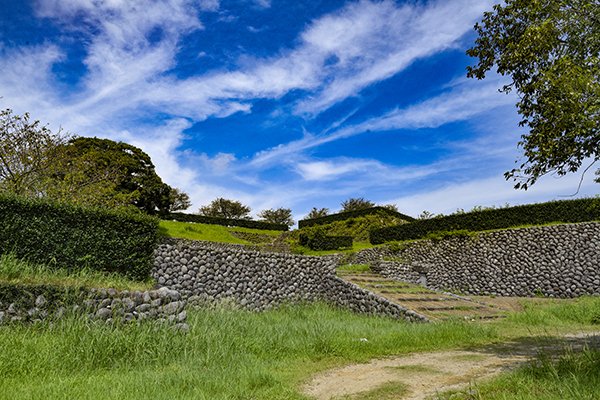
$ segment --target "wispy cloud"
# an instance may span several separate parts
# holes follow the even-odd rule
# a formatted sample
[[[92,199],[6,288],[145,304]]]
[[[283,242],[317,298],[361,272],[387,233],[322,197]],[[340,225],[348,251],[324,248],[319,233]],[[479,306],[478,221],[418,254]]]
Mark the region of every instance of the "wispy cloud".
[[[314,58],[321,57],[321,62],[317,62],[324,74],[323,83],[315,95],[300,102],[296,108],[297,112],[313,114],[318,113],[347,98],[356,95],[367,86],[393,76],[407,67],[417,60],[456,46],[461,37],[470,30],[473,24],[492,3],[491,1],[460,0],[451,2],[445,1],[435,1],[423,6],[411,5],[398,6],[390,1],[374,3],[363,1],[351,4],[340,12],[317,20],[303,35],[304,47],[309,49]]]
[[[433,128],[453,122],[466,120],[480,114],[502,106],[514,104],[514,97],[499,93],[497,89],[501,83],[499,78],[484,82],[469,80],[463,80],[452,85],[449,90],[422,102],[405,108],[397,108],[382,115],[371,118],[361,123],[340,127],[336,129],[327,129],[325,134],[317,134],[305,133],[304,138],[258,153],[252,161],[253,165],[266,165],[280,160],[302,151],[316,147],[338,140],[375,131],[386,131],[408,129]]]

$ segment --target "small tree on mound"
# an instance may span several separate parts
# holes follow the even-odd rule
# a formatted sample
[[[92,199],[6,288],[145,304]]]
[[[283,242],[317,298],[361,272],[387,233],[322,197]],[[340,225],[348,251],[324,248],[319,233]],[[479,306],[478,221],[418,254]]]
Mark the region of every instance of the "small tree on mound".
[[[375,206],[375,203],[372,202],[361,197],[362,198],[351,198],[341,203],[342,208],[341,212],[344,212],[360,210],[370,208]]]
[[[329,209],[327,208],[322,208],[318,209],[314,206],[306,217],[306,219],[311,219],[320,218],[329,215]]]
[[[221,198],[217,198],[208,205],[200,207],[199,214],[205,216],[232,219],[251,219],[249,215],[251,211],[250,207],[247,206],[238,201]]]
[[[283,208],[276,209],[270,209],[261,211],[258,216],[262,221],[270,223],[292,226],[294,222],[291,209]]]

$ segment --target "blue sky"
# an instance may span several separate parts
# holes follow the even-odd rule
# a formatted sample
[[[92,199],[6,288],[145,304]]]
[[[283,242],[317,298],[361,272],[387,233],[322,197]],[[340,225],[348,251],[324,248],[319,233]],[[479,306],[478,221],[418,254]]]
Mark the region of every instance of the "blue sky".
[[[126,141],[149,153],[162,180],[189,193],[193,202],[190,212],[218,197],[237,199],[251,206],[254,212],[273,207],[289,207],[298,220],[314,206],[338,210],[342,200],[361,196],[380,204],[396,204],[401,211],[416,216],[423,210],[448,214],[459,208],[536,202],[562,198],[576,191],[580,176],[545,177],[527,192],[517,191],[502,176],[521,157],[517,144],[521,133],[514,105],[516,98],[496,91],[506,79],[493,74],[481,81],[465,78],[465,67],[475,62],[464,54],[474,41],[473,25],[494,2],[486,0],[389,1],[185,0],[50,0],[28,1],[0,0],[0,107],[29,113],[56,131],[60,128],[81,136],[95,136]],[[596,194],[597,187],[588,176],[577,197]]]

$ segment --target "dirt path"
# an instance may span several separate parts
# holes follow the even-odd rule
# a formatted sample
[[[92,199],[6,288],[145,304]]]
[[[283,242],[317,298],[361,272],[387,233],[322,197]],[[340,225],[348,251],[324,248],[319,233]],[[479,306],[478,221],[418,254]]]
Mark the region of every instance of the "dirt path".
[[[422,400],[444,391],[461,388],[472,382],[487,379],[501,372],[513,368],[543,352],[550,354],[558,354],[565,348],[579,349],[586,345],[600,348],[600,333],[572,335],[557,339],[544,340],[542,346],[535,339],[527,338],[518,341],[471,350],[461,350],[412,354],[393,358],[374,360],[368,363],[351,365],[326,372],[316,377],[303,388],[306,394],[320,400],[327,400],[356,395],[373,390],[389,382],[397,382],[406,386],[408,391],[402,400]]]

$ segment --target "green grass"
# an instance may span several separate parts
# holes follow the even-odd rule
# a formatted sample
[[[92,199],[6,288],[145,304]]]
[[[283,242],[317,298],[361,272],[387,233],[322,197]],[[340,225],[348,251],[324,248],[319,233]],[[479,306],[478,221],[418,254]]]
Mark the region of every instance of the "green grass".
[[[463,391],[447,393],[440,397],[444,399],[463,400],[503,400],[507,399],[522,400],[595,400],[600,398],[600,351],[587,349],[582,352],[577,353],[567,350],[557,360],[547,355],[543,355],[531,363],[511,373],[503,375],[491,381],[475,386]]]
[[[0,399],[42,398],[47,399],[126,399],[131,398],[176,399],[304,399],[297,387],[315,371],[345,363],[363,362],[375,357],[402,353],[485,343],[496,339],[496,332],[492,328],[466,324],[411,324],[388,319],[363,316],[317,304],[317,305],[287,307],[259,314],[233,309],[208,309],[189,312],[190,333],[186,334],[173,332],[169,327],[157,327],[151,323],[134,324],[123,326],[106,326],[71,317],[51,325],[22,326],[16,325],[0,327]],[[364,342],[359,338],[369,338]]]
[[[316,372],[339,365],[366,361],[373,358],[413,352],[476,347],[517,337],[526,328],[529,335],[553,333],[556,322],[564,330],[594,329],[589,322],[600,304],[600,298],[586,298],[579,301],[566,301],[525,311],[525,316],[498,323],[447,322],[432,324],[411,324],[386,318],[362,316],[320,304],[288,306],[258,314],[231,308],[189,310],[190,333],[176,333],[167,326],[158,326],[148,321],[138,324],[109,326],[71,317],[52,324],[0,326],[0,399],[42,398],[47,399],[139,399],[307,399],[299,391],[300,385]],[[557,389],[571,378],[566,373],[557,380],[542,369],[540,373],[519,372],[516,379],[525,380],[524,391],[539,385],[550,389],[549,379]],[[367,393],[372,398],[392,398],[402,392],[403,388],[388,386],[379,392]],[[573,386],[574,393],[587,394],[583,387]],[[584,361],[580,361],[582,371],[589,371]],[[520,398],[511,394],[497,399]],[[532,327],[527,324],[536,319],[538,324]]]
[[[291,243],[292,247],[292,251],[297,254],[310,255],[317,256],[337,254],[350,254],[356,252],[369,248],[378,247],[366,242],[354,242],[351,249],[336,250],[318,251],[312,250],[306,247],[300,245],[296,243]]]
[[[251,242],[240,239],[232,235],[232,232],[241,232],[252,233],[271,236],[273,239],[281,235],[282,231],[259,230],[240,227],[227,227],[219,225],[207,224],[191,223],[161,220],[159,227],[161,234],[165,236],[195,240],[199,240],[216,242],[240,244],[252,244]]]
[[[11,255],[0,255],[0,281],[13,284],[42,284],[66,286],[89,287],[108,287],[117,289],[140,290],[148,290],[152,288],[154,283],[150,280],[143,282],[132,280],[115,273],[105,273],[87,268],[82,268],[78,270],[68,270],[63,268],[55,267],[51,268],[43,265],[34,264],[19,260]]]
[[[371,271],[370,266],[371,265],[365,264],[351,264],[347,265],[342,265],[336,268],[336,271],[341,272],[369,272]]]

